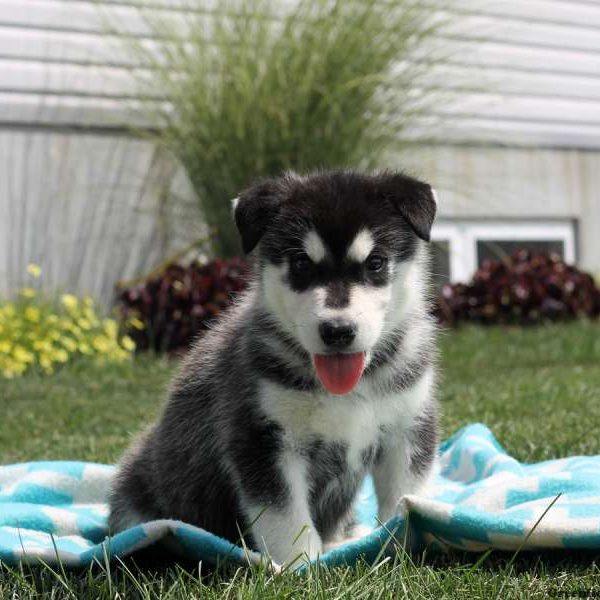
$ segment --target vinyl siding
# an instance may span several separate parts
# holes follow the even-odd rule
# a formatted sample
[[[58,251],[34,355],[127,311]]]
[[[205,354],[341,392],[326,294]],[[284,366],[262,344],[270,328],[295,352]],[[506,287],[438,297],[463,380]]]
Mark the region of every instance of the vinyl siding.
[[[170,203],[165,200],[175,194],[179,197],[193,197],[182,171],[150,143],[127,136],[120,136],[62,132],[0,129],[0,299],[11,295],[20,287],[39,284],[50,292],[67,291],[91,295],[108,305],[115,299],[115,282],[135,277],[152,269],[171,254],[204,235],[206,230],[194,204]],[[30,262],[42,265],[43,278],[32,282],[25,269]]]
[[[426,135],[443,127],[445,140],[455,141],[503,142],[512,144],[595,148],[600,146],[600,3],[590,0],[450,0],[451,16],[431,48],[414,60],[425,61],[443,56],[444,64],[435,64],[420,85],[444,90],[443,101],[432,108],[428,118],[414,124],[414,136]],[[126,102],[137,97],[132,70],[141,67],[115,36],[109,34],[109,23],[117,23],[120,30],[137,37],[150,48],[155,44],[150,30],[134,7],[135,1],[33,0],[0,0],[0,123],[90,124],[100,126],[120,126],[133,118]],[[184,33],[189,22],[185,13],[186,0],[151,0],[147,14],[166,19]],[[203,5],[209,10],[214,2]]]

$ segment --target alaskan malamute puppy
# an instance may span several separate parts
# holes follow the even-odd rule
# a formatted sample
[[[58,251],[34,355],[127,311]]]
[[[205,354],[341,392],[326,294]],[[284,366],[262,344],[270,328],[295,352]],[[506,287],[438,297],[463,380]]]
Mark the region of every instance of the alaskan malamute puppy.
[[[266,553],[277,563],[287,563],[299,555],[312,559],[351,533],[352,505],[364,476],[372,473],[378,500],[378,518],[383,522],[396,515],[401,496],[419,491],[431,472],[438,441],[435,378],[434,328],[427,301],[427,247],[436,206],[431,186],[400,173],[361,174],[350,171],[331,171],[302,176],[291,174],[255,185],[240,195],[233,210],[244,251],[252,256],[253,272],[250,287],[213,329],[201,336],[175,378],[163,415],[124,456],[112,491],[110,523],[113,532],[153,519],[178,519],[238,543],[242,531],[248,546]]]

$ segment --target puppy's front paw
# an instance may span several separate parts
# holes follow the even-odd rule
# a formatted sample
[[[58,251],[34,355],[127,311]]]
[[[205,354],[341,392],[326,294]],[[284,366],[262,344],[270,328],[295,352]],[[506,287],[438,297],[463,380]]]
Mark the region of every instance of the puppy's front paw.
[[[323,552],[323,545],[319,535],[313,528],[306,527],[301,533],[292,545],[292,549],[290,554],[295,556],[295,560],[313,561],[317,559],[319,555]]]
[[[273,520],[265,522],[270,526],[259,533],[257,524],[254,525],[254,535],[259,543],[262,554],[276,564],[287,567],[314,560],[322,553],[322,543],[319,535],[312,526],[299,526],[296,535],[292,534],[293,528],[282,522],[277,523],[277,518],[271,514]],[[278,523],[279,527],[274,527]]]

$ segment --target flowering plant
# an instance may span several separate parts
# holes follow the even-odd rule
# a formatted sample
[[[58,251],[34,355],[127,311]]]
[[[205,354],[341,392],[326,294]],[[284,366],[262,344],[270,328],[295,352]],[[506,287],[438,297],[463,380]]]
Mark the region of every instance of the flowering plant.
[[[116,320],[103,318],[98,315],[91,297],[81,299],[71,294],[63,294],[57,303],[42,298],[31,286],[20,290],[18,301],[0,303],[0,377],[11,378],[21,376],[29,370],[37,368],[47,374],[53,373],[58,366],[80,356],[87,356],[110,362],[122,362],[128,359],[135,348],[135,344],[129,336],[121,336]],[[27,270],[32,277],[37,278],[42,274],[38,265],[29,265]]]

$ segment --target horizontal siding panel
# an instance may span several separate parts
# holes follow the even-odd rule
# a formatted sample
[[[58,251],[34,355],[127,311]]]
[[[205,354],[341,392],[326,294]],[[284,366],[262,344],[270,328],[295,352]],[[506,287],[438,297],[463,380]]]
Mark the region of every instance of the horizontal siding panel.
[[[597,30],[580,28],[574,26],[547,24],[535,21],[515,21],[488,16],[468,16],[456,17],[450,20],[440,28],[440,36],[458,40],[470,39],[481,41],[493,41],[513,45],[536,46],[547,48],[581,50],[595,52],[600,52],[600,37]]]
[[[121,32],[139,36],[153,36],[153,31],[137,9],[128,6],[116,5],[108,7],[92,2],[49,2],[42,0],[0,0],[0,25],[5,26],[87,32],[106,33],[108,23],[116,23]],[[441,28],[443,35],[460,39],[469,38],[480,40],[509,42],[514,44],[539,45],[546,47],[567,48],[600,52],[600,37],[596,31],[568,25],[547,24],[534,21],[517,21],[482,15],[462,15],[453,18]],[[164,10],[149,10],[144,12],[151,20],[157,19],[185,35],[189,26],[189,18],[183,13]]]
[[[585,2],[581,3],[571,0],[453,0],[449,6],[459,14],[463,13],[480,14],[489,16],[513,19],[523,19],[529,21],[538,21],[574,25],[585,27],[600,27],[600,4],[595,5]]]
[[[72,126],[70,125],[104,127],[108,128],[143,127],[148,124],[137,109],[135,101],[125,102],[120,100],[82,97],[78,96],[60,96],[48,94],[41,96],[37,94],[12,94],[0,93],[0,126],[14,124],[29,125]]]
[[[142,8],[159,9],[167,9],[172,11],[191,12],[202,12],[218,9],[220,0],[95,0],[95,4],[105,7],[121,6]],[[58,3],[65,2],[72,4],[90,4],[90,0],[47,0],[45,1]],[[281,3],[288,4],[291,0],[280,0]]]
[[[147,70],[135,70],[110,67],[65,65],[55,64],[43,64],[30,62],[8,61],[0,59],[0,92],[7,93],[50,94],[81,95],[95,97],[135,97],[138,85],[144,79],[149,80],[152,74]]]
[[[95,34],[86,34],[39,30],[29,30],[11,26],[0,27],[0,57],[41,62],[73,63],[88,64],[92,63],[125,65],[134,64],[133,60],[129,60],[127,54],[114,45],[116,40],[110,36],[99,36]]]
[[[180,31],[186,32],[189,20],[184,13],[165,10],[153,10],[141,11],[130,6],[116,5],[108,6],[93,2],[48,2],[44,0],[0,0],[0,26],[16,27],[63,31],[106,33],[111,26],[116,25],[120,32],[138,36],[152,36],[153,32],[145,17],[152,21],[157,19]]]
[[[140,60],[131,52],[127,51],[127,40],[113,35],[104,35],[93,33],[84,33],[22,29],[17,27],[0,27],[0,58],[43,63],[74,64],[124,67],[141,66]],[[162,43],[157,41],[140,39],[139,43],[151,53],[158,57]]]
[[[568,123],[537,122],[494,118],[490,119],[469,117],[468,115],[455,115],[452,120],[438,119],[434,117],[424,118],[415,124],[408,133],[409,137],[417,140],[429,135],[435,136],[436,131],[447,142],[468,143],[488,143],[494,145],[503,145],[537,147],[596,149],[599,147],[600,133],[600,126],[581,125]]]
[[[435,60],[443,60],[452,64],[474,65],[528,71],[542,71],[547,73],[593,75],[600,76],[600,54],[562,49],[558,50],[502,44],[491,42],[479,42],[460,40],[446,40],[415,54],[416,60],[423,62]],[[140,65],[138,58],[127,50],[127,43],[116,36],[67,32],[28,30],[12,27],[0,28],[0,58],[8,58],[45,63],[108,65],[127,67]],[[158,56],[159,43],[151,40],[140,40],[147,50]]]
[[[535,96],[546,98],[550,101],[554,99],[595,100],[600,101],[600,74],[596,77],[571,75],[567,76],[533,72],[521,72],[506,68],[493,68],[477,66],[466,67],[459,65],[446,64],[444,65],[432,65],[421,77],[419,81],[421,85],[429,85],[440,89],[469,91],[492,92],[497,94]]]
[[[440,114],[451,116],[480,116],[492,118],[537,122],[541,121],[562,123],[593,124],[600,124],[600,102],[556,99],[543,99],[525,96],[517,97],[509,97],[496,94],[473,93],[468,95],[457,93],[443,93],[444,102],[435,110]]]
[[[441,60],[455,64],[461,64],[467,66],[475,65],[483,67],[497,67],[517,70],[564,74],[576,74],[598,76],[600,72],[600,54],[572,50],[529,47],[484,41],[446,40],[440,40],[434,44],[431,49],[423,50],[415,54],[416,59],[421,61]]]
[[[48,64],[0,59],[0,92],[11,93],[80,95],[94,97],[135,97],[142,80],[152,81],[152,72],[146,69],[135,69],[110,67]],[[421,86],[427,86],[454,91],[466,91],[493,92],[497,94],[535,96],[546,98],[550,100],[570,97],[575,100],[600,100],[600,78],[570,76],[570,77],[533,73],[521,73],[506,69],[472,68],[450,65],[434,65],[424,73],[420,81]],[[161,96],[160,90],[150,88],[157,98]]]
[[[470,14],[483,15],[503,18],[532,20],[587,27],[600,26],[600,4],[594,5],[588,2],[579,3],[568,0],[453,0],[445,5],[459,15]],[[217,0],[204,0],[200,3],[187,0],[102,0],[95,3],[105,9],[111,9],[115,7],[146,7],[187,12],[201,5],[201,12],[209,11],[218,8],[219,4]],[[45,0],[49,3],[89,6],[92,2],[84,0]],[[429,5],[433,11],[444,3],[431,0],[422,4]],[[281,5],[290,5],[294,3],[290,0],[280,0]]]

